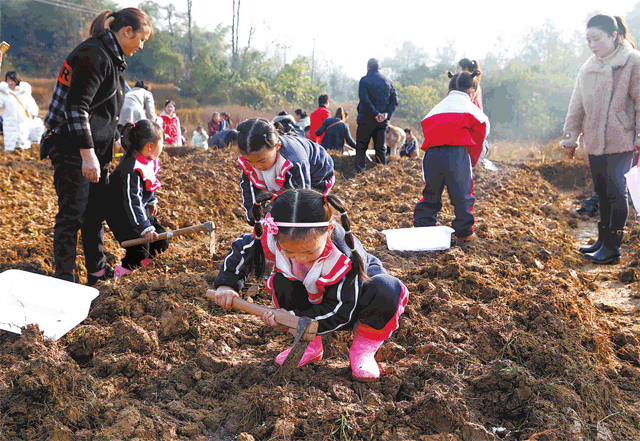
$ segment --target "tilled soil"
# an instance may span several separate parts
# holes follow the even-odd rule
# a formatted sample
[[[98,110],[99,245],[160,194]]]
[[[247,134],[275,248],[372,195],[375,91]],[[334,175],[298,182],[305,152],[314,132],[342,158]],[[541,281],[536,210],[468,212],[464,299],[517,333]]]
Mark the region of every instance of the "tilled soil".
[[[0,440],[414,440],[628,440],[640,438],[640,329],[634,295],[638,292],[638,226],[631,222],[621,264],[598,269],[582,260],[575,237],[592,221],[575,215],[576,199],[588,194],[587,166],[581,163],[559,162],[541,164],[496,162],[500,171],[475,170],[477,243],[464,250],[456,248],[437,252],[389,252],[382,229],[408,227],[422,187],[420,161],[394,160],[353,178],[353,158],[335,157],[338,174],[335,193],[346,199],[355,232],[367,249],[410,289],[411,297],[399,328],[377,354],[383,375],[377,383],[363,384],[351,380],[348,353],[352,335],[344,330],[325,338],[324,360],[295,371],[289,379],[276,380],[275,356],[292,342],[289,335],[264,326],[258,317],[223,310],[204,297],[234,239],[250,229],[243,220],[234,152],[167,148],[162,159],[159,220],[171,230],[214,220],[216,254],[211,256],[207,235],[174,237],[168,251],[148,266],[116,283],[101,283],[87,319],[56,342],[45,341],[35,325],[26,327],[21,335],[0,331]],[[0,156],[0,271],[15,268],[52,275],[52,233],[57,204],[49,162],[39,161],[35,150]],[[242,294],[253,302],[270,305],[261,280],[250,279]],[[112,267],[125,253],[107,231],[105,251]],[[448,225],[453,217],[452,207],[446,202],[440,222]],[[81,281],[87,280],[80,246],[77,265]],[[614,290],[622,298],[608,303],[607,296]]]

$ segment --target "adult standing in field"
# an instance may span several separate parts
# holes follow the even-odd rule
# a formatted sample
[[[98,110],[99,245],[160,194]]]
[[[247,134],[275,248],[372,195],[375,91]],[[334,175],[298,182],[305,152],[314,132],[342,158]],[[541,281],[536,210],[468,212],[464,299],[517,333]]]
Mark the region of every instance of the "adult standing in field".
[[[320,144],[322,140],[324,135],[318,136],[315,134],[322,124],[326,119],[331,117],[331,113],[328,108],[329,96],[326,94],[321,94],[318,99],[318,108],[312,112],[309,118],[310,120],[310,140],[319,144]]]
[[[355,167],[357,172],[365,171],[366,153],[370,141],[373,137],[375,155],[375,162],[387,165],[386,155],[385,132],[393,113],[398,105],[398,97],[393,82],[387,77],[379,72],[380,64],[376,58],[370,58],[367,64],[367,74],[359,81],[359,97],[356,139],[356,162]]]
[[[321,144],[327,151],[332,150],[338,150],[341,154],[343,151],[345,142],[350,146],[354,148],[356,147],[356,143],[353,139],[350,132],[349,127],[346,121],[348,114],[343,107],[338,107],[334,117],[326,119],[315,133],[317,136],[324,135]]]
[[[0,109],[3,119],[4,143],[5,152],[13,151],[17,149],[31,149],[31,142],[29,138],[29,133],[32,121],[38,115],[38,107],[31,93],[32,88],[30,84],[21,80],[17,72],[13,71],[8,71],[5,76],[5,81],[0,82]]]
[[[560,145],[569,157],[573,159],[579,138],[582,133],[584,148],[588,155],[590,168],[595,189],[600,199],[600,221],[598,225],[598,240],[591,246],[579,249],[592,262],[600,264],[613,264],[619,262],[621,241],[629,210],[625,174],[631,167],[635,149],[640,150],[640,52],[634,50],[634,42],[628,34],[628,27],[622,18],[598,14],[588,20],[586,35],[589,48],[593,54],[580,69],[572,95],[564,126],[564,135]]]
[[[182,135],[182,131],[179,118],[175,112],[176,108],[175,102],[172,100],[168,100],[165,102],[164,109],[160,115],[165,136],[164,141],[164,145],[169,146],[183,146]]]
[[[87,283],[91,285],[113,277],[113,269],[107,266],[103,248],[103,226],[109,165],[113,157],[113,147],[120,137],[117,126],[124,99],[125,81],[122,75],[127,66],[124,57],[132,55],[153,37],[153,27],[146,13],[136,8],[126,8],[116,12],[106,11],[96,17],[90,27],[90,37],[75,48],[63,63],[53,93],[45,123],[47,128],[41,143],[41,158],[50,157],[54,168],[54,184],[58,198],[59,209],[55,219],[53,246],[56,278],[76,282],[75,266],[78,231],[81,231],[87,273]]]
[[[125,97],[123,106],[119,116],[118,126],[122,127],[128,122],[135,124],[138,120],[146,119],[154,121],[156,117],[154,100],[150,84],[146,81],[139,80],[129,92],[125,92]]]

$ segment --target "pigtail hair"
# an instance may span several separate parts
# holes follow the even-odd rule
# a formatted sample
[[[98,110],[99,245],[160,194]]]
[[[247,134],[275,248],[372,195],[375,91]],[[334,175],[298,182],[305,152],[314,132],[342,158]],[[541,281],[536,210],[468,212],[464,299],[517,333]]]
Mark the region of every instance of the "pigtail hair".
[[[447,71],[447,74],[448,78],[452,78],[454,75],[451,71]]]
[[[128,122],[120,129],[121,135],[121,145],[125,152],[131,152],[131,140],[130,138],[132,129],[136,126],[130,122]]]
[[[477,77],[481,75],[481,71],[477,69],[475,70],[470,74],[471,78],[473,78]]]
[[[353,235],[351,231],[351,225],[343,201],[335,195],[327,195],[326,198],[327,203],[337,211],[340,215],[342,225],[345,231],[345,241],[351,251],[351,255],[350,259],[352,262],[352,267],[363,282],[369,278],[365,271],[363,258],[357,251],[355,247],[355,243]]]
[[[264,230],[261,222],[264,214],[264,210],[263,205],[271,201],[273,196],[268,192],[264,192],[256,196],[256,201],[252,208],[252,216],[254,220],[254,232],[255,240],[253,245],[249,252],[247,259],[249,267],[248,273],[254,272],[255,276],[259,279],[264,274],[265,266],[265,255],[261,240]]]

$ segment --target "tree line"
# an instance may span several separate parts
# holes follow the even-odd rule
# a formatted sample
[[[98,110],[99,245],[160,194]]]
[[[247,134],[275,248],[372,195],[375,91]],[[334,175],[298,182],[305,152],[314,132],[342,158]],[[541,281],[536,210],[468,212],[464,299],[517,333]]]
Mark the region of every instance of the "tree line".
[[[219,25],[213,30],[198,26],[192,18],[192,0],[183,1],[165,6],[152,1],[145,1],[138,6],[151,16],[155,31],[154,40],[128,60],[127,79],[131,81],[141,79],[156,83],[172,83],[178,87],[181,97],[194,100],[200,106],[231,102],[260,109],[288,105],[314,108],[318,94],[327,92],[337,102],[357,100],[358,80],[351,78],[331,62],[299,56],[286,64],[280,47],[261,50],[251,46],[254,30],[250,28],[247,42],[238,41],[238,29],[242,22],[241,0],[233,0],[232,26]],[[499,38],[492,50],[478,56],[483,72],[481,84],[483,89],[485,110],[492,124],[492,139],[548,141],[560,135],[576,75],[580,67],[590,55],[582,30],[569,37],[564,37],[551,20],[536,28],[530,29],[514,55],[507,56],[505,46]],[[66,7],[59,6],[57,0],[6,0],[0,4],[0,34],[11,46],[11,55],[3,64],[3,71],[11,68],[28,77],[55,77],[63,60],[74,47],[88,36],[88,26],[100,10],[120,8],[111,1],[93,0],[65,1]],[[473,54],[457,54],[450,41],[432,55],[412,42],[407,41],[397,48],[394,56],[382,60],[382,68],[396,83],[400,100],[396,116],[415,127],[431,108],[446,95],[448,80],[446,72],[454,69],[459,57],[474,58]],[[640,2],[626,17],[632,36],[640,35]]]

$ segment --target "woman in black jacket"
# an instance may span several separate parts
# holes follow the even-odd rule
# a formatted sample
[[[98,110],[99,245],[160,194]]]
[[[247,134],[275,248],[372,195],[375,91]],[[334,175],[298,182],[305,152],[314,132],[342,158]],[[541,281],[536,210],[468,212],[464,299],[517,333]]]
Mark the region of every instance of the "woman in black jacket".
[[[107,266],[103,250],[103,231],[104,211],[109,164],[113,156],[114,141],[119,143],[117,124],[124,99],[125,81],[122,75],[126,67],[125,56],[131,56],[153,37],[153,28],[147,14],[136,8],[126,8],[116,12],[106,11],[94,19],[90,29],[91,37],[76,47],[63,63],[53,93],[45,123],[47,128],[41,144],[41,158],[50,157],[54,168],[54,184],[58,198],[59,210],[55,219],[53,252],[55,264],[55,277],[73,282],[77,280],[74,274],[78,231],[81,230],[87,275],[87,284],[92,285],[113,276],[113,270]]]
[[[327,118],[316,131],[316,136],[320,136],[326,132],[320,144],[327,150],[337,150],[342,152],[345,142],[350,146],[354,148],[356,147],[356,143],[353,139],[350,133],[349,127],[346,122],[348,114],[342,106],[337,108],[334,118]]]

